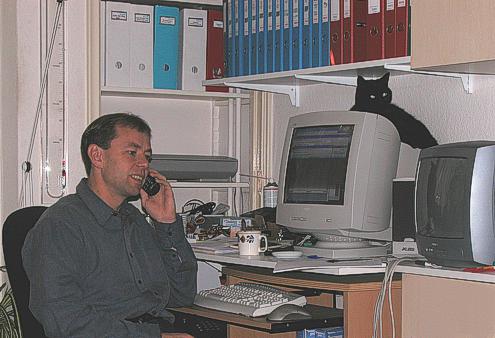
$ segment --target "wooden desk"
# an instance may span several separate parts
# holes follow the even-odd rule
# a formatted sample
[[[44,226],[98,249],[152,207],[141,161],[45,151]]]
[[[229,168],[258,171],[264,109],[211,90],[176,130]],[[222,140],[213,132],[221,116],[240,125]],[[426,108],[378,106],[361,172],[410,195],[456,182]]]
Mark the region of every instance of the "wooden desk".
[[[373,329],[373,316],[375,303],[382,284],[383,274],[373,274],[340,276],[316,274],[305,272],[292,272],[272,274],[272,269],[242,266],[229,266],[222,269],[227,278],[227,284],[236,283],[242,281],[250,281],[272,285],[288,290],[317,290],[322,292],[319,296],[307,296],[308,303],[330,307],[334,307],[333,294],[343,294],[343,318],[345,338],[352,338],[371,337]],[[238,318],[238,322],[229,319],[229,338],[251,337],[263,338],[261,337],[294,338],[296,332],[270,334],[262,331],[254,325],[249,324],[245,317]],[[401,338],[401,280],[395,280],[392,284],[392,300],[394,315],[396,337]],[[386,301],[382,315],[383,321],[384,337],[392,337],[392,329],[388,301]],[[204,310],[200,313],[195,314],[214,319],[220,319],[217,311]],[[191,313],[189,309],[184,311]]]

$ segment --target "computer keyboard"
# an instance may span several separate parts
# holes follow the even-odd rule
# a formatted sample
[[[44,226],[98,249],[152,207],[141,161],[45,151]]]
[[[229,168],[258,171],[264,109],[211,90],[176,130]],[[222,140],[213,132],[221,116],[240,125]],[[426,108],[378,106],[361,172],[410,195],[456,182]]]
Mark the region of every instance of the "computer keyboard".
[[[217,310],[254,317],[264,316],[270,313],[276,308],[284,304],[306,305],[306,298],[302,296],[273,287],[254,283],[241,282],[236,284],[221,286],[215,289],[203,290],[198,293],[195,298],[194,304],[204,307]]]

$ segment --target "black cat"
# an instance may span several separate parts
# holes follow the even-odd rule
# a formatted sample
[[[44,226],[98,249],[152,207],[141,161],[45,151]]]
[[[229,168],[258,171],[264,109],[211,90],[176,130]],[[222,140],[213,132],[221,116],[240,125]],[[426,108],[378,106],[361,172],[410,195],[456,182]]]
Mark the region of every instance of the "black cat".
[[[401,141],[415,148],[419,148],[423,149],[439,144],[423,123],[415,118],[403,109],[391,103],[392,97],[392,92],[388,85],[389,77],[390,73],[386,73],[384,76],[376,80],[365,80],[362,76],[358,76],[355,98],[355,103],[351,110],[354,111],[371,112],[383,116],[392,122],[398,131]]]

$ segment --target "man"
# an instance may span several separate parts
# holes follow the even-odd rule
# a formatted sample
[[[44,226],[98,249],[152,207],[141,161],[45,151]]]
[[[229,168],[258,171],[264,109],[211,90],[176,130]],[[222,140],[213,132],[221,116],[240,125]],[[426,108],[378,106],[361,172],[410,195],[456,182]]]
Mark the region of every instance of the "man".
[[[152,155],[151,144],[151,130],[145,121],[131,114],[117,113],[102,116],[89,125],[83,134],[81,142],[81,152],[88,178],[82,179],[74,194],[65,197],[46,210],[36,225],[28,234],[23,249],[23,263],[31,283],[30,308],[34,315],[42,324],[48,337],[133,337],[168,337],[167,331],[172,331],[173,316],[166,308],[192,304],[196,290],[197,263],[190,246],[185,239],[182,223],[176,216],[173,192],[165,177],[149,167]],[[148,174],[154,177],[160,185],[160,191],[151,197],[140,187]],[[143,208],[152,220],[148,223],[144,215],[127,200],[138,195]]]

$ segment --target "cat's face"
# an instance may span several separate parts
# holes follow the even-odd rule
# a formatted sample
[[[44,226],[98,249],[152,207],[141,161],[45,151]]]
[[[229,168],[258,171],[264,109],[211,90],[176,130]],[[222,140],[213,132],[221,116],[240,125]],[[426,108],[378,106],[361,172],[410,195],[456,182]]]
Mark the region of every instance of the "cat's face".
[[[381,78],[376,80],[365,80],[362,76],[358,76],[355,99],[356,104],[363,105],[386,104],[391,103],[392,99],[392,91],[388,86],[389,72]]]

